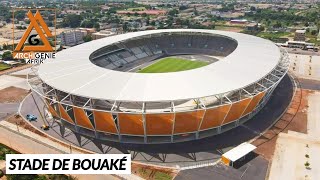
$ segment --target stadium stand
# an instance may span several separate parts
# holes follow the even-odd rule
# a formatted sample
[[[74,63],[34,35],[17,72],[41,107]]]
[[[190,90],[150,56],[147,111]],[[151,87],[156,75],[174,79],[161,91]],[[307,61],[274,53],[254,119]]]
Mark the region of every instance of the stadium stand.
[[[215,56],[226,56],[232,52],[237,46],[237,42],[229,38],[210,34],[196,33],[188,34],[176,33],[159,34],[152,36],[147,36],[134,39],[130,39],[126,41],[101,48],[92,54],[90,58],[92,62],[98,66],[119,71],[125,71],[138,64],[142,64],[146,62],[150,62],[159,58],[180,54],[199,54]]]

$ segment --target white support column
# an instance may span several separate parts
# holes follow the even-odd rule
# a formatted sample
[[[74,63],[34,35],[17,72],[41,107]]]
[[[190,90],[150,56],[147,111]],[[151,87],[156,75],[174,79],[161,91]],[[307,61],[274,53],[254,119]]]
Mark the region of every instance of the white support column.
[[[173,137],[175,125],[175,119],[176,115],[175,110],[174,102],[171,102],[172,111],[174,115],[172,127],[171,142],[173,142],[173,139],[174,135]]]
[[[46,92],[45,91],[45,95],[47,95],[54,90],[53,87],[52,89]]]
[[[223,124],[231,109],[233,105],[233,102],[226,96],[224,96],[229,102],[231,104],[228,110],[228,111],[225,116],[222,122],[218,128],[218,133],[221,133],[221,128]]]
[[[204,112],[202,118],[201,116],[201,120],[198,127],[196,134],[196,139],[199,139],[199,134],[200,128],[203,122],[204,116],[205,118],[206,110],[208,109],[206,109],[204,104],[203,103],[200,99],[197,100],[202,104],[203,104],[204,108]]]
[[[147,143],[147,139],[146,124],[146,115],[145,102],[143,102],[142,109],[142,117],[144,132],[144,143]]]
[[[119,114],[120,113],[116,112],[117,123],[117,127],[118,135],[119,142],[123,141],[122,140],[121,130],[119,129],[121,129],[119,121]],[[113,116],[112,113],[111,115]]]
[[[69,94],[63,98],[60,102],[64,101],[66,99],[71,95]]]
[[[87,106],[88,103],[90,103],[91,99],[87,99],[89,100],[82,106],[83,108]]]
[[[275,83],[275,82],[267,78],[264,78],[264,79],[273,84]]]

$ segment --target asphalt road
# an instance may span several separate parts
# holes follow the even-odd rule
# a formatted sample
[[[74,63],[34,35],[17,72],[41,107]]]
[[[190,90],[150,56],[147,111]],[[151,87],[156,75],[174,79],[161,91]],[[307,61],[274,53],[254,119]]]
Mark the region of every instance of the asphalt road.
[[[267,174],[268,161],[259,156],[258,156],[239,168],[234,168],[229,166],[221,165],[223,164],[218,164],[214,166],[199,168],[187,170],[180,171],[178,175],[176,176],[175,180],[192,180],[196,179],[207,180],[258,180],[265,180],[266,172]]]

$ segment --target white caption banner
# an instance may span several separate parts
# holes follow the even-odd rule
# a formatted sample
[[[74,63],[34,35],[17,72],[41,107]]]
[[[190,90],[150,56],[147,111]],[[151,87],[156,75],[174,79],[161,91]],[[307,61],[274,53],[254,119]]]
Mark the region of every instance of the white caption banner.
[[[131,154],[6,154],[6,173],[9,174],[131,174]]]

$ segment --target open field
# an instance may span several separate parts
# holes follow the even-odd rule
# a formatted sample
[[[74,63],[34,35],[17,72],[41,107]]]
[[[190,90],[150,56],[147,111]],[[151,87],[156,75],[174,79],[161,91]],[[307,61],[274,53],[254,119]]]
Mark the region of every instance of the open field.
[[[0,71],[5,70],[10,68],[10,66],[5,64],[0,63]]]
[[[261,32],[257,34],[257,36],[263,38],[273,40],[280,38],[284,38],[289,36],[292,34],[288,32],[271,32],[273,33],[269,32]]]
[[[193,61],[184,59],[170,57],[166,58],[165,58],[137,72],[142,73],[158,73],[171,72],[175,72],[180,71],[193,69],[208,65],[208,63],[203,61]]]
[[[132,8],[128,8],[128,11],[142,11],[147,9],[144,7],[134,7]]]
[[[238,26],[224,25],[216,25],[215,28],[215,30],[232,31],[230,32],[240,32],[244,30],[244,27]]]

